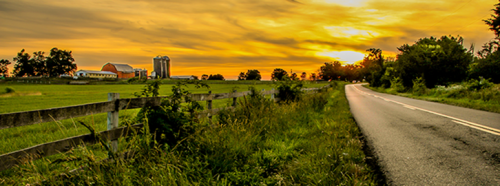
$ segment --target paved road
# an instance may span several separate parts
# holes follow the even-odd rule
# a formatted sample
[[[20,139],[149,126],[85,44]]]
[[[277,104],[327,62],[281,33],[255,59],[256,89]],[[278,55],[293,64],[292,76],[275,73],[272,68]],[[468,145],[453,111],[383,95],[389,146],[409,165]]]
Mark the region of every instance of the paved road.
[[[346,86],[346,94],[352,113],[374,154],[378,159],[378,164],[385,175],[389,185],[500,185],[500,114],[470,109],[379,93],[370,90],[358,84]]]

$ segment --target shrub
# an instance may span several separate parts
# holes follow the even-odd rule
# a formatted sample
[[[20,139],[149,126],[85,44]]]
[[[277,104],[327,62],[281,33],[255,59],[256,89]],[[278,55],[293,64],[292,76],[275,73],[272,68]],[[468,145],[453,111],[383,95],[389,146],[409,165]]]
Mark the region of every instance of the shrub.
[[[196,110],[203,109],[203,108],[198,102],[191,100],[190,92],[186,90],[187,84],[195,84],[196,88],[204,87],[209,88],[208,85],[199,81],[179,81],[172,88],[172,94],[166,98],[161,100],[160,106],[148,107],[142,108],[138,114],[136,120],[139,122],[147,122],[151,131],[154,131],[155,140],[161,144],[167,144],[171,147],[175,146],[181,140],[194,132],[194,126],[198,121]],[[139,97],[143,96],[147,97],[151,96],[154,97],[158,96],[159,86],[159,81],[155,81],[145,86],[146,87],[140,94],[135,95]]]
[[[281,81],[275,81],[278,92],[277,96],[280,100],[280,102],[291,102],[295,101],[300,100],[301,96],[303,93],[301,89],[302,89],[304,85],[302,81],[293,81],[289,79],[284,79]]]
[[[396,77],[391,80],[390,81],[391,86],[390,87],[394,89],[396,91],[400,93],[405,91],[405,88],[402,81],[399,77]]]
[[[468,90],[472,91],[476,91],[484,89],[491,88],[494,84],[489,81],[488,79],[484,79],[483,77],[480,77],[480,80],[474,79],[469,80],[468,82],[464,83],[464,85]]]
[[[15,91],[16,90],[11,87],[6,87],[5,90],[6,93],[14,93]]]
[[[425,82],[425,80],[421,77],[419,77],[413,80],[413,93],[417,95],[422,95],[426,93],[427,89]]]

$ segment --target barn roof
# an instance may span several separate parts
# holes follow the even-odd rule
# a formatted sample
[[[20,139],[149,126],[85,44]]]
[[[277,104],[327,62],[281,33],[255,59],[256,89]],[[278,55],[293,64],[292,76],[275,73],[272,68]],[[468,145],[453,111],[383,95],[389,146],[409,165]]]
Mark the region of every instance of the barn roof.
[[[108,63],[106,64],[110,64],[114,66],[115,66],[116,70],[123,73],[134,73],[134,71],[132,67],[130,65],[126,64],[109,63]],[[106,65],[105,63],[104,67]]]

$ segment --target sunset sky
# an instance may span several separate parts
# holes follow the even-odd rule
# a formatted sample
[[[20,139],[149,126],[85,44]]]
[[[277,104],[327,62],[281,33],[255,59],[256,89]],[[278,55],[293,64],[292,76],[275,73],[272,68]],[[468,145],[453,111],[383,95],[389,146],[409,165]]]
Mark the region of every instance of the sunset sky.
[[[221,73],[228,79],[235,79],[240,72],[245,72],[249,69],[258,69],[266,80],[275,67],[299,73],[305,72],[310,73],[314,72],[325,62],[338,60],[345,64],[355,63],[363,58],[366,48],[381,48],[386,55],[395,55],[398,47],[406,43],[411,44],[420,38],[433,36],[438,37],[445,35],[464,36],[466,48],[473,42],[476,46],[476,50],[495,36],[481,20],[490,18],[491,10],[499,1],[493,0],[293,0],[80,0],[0,0],[0,59],[12,60],[23,47],[29,53],[40,51],[48,52],[53,47],[72,51],[79,69],[98,70],[107,62],[131,64],[134,68],[145,68],[152,72],[152,58],[158,55],[167,55],[172,59],[172,75],[196,75]]]

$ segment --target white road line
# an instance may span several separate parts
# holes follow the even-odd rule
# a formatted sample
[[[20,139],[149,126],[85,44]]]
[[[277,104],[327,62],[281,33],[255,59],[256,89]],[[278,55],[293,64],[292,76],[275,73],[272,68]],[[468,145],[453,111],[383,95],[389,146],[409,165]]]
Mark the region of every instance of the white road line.
[[[458,124],[459,124],[473,128],[479,130],[490,133],[490,134],[499,135],[500,135],[500,133],[498,133],[491,131],[478,127],[473,126],[465,123],[453,120],[452,121],[454,122]]]
[[[436,112],[428,110],[414,106],[403,103],[393,100],[385,98],[359,90],[356,86],[353,86],[356,90],[361,92],[364,94],[383,99],[383,100],[395,103],[401,105],[406,108],[413,110],[418,110],[422,111],[436,115],[451,119],[454,122],[460,124],[486,132],[496,135],[500,135],[500,130],[472,122],[457,118],[443,114]]]

